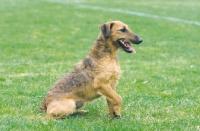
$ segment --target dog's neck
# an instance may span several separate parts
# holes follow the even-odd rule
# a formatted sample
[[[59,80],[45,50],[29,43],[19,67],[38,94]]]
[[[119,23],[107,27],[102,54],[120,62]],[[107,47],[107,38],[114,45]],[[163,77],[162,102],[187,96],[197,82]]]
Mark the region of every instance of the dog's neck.
[[[93,47],[90,49],[90,53],[89,55],[95,58],[100,59],[104,57],[110,57],[112,59],[118,60],[118,56],[117,47],[113,45],[115,44],[109,39],[107,39],[100,33],[97,39],[94,43]]]

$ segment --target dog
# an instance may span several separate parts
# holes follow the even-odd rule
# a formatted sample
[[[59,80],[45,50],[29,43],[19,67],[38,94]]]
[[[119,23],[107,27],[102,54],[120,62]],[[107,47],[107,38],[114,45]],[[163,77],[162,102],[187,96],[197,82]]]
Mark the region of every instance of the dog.
[[[121,96],[116,93],[116,86],[120,77],[121,72],[120,67],[118,60],[118,49],[120,48],[128,53],[136,53],[134,49],[131,45],[131,43],[136,44],[140,44],[143,40],[139,36],[135,34],[130,30],[128,26],[120,21],[112,21],[104,24],[100,25],[100,33],[97,38],[92,47],[88,56],[77,64],[73,70],[60,79],[54,84],[52,86],[43,100],[40,106],[40,110],[46,112],[46,118],[52,118],[56,119],[60,118],[64,118],[69,115],[74,113],[86,103],[102,96],[106,98],[108,106],[109,111],[109,115],[113,118],[121,118],[120,109],[122,102]],[[78,111],[82,113],[88,113],[84,110]]]

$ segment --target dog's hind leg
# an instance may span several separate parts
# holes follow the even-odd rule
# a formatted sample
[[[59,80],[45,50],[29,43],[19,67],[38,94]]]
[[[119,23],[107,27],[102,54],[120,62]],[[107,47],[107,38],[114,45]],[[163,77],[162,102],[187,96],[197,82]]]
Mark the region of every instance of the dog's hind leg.
[[[76,106],[76,105],[73,99],[65,99],[57,101],[52,101],[47,107],[47,114],[46,118],[54,118],[58,119],[59,118],[63,118],[75,112]]]

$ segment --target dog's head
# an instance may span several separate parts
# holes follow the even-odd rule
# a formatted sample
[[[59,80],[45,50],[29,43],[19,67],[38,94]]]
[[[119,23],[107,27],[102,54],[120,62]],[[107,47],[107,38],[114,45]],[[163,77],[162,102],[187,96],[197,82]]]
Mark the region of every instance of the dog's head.
[[[130,53],[136,53],[134,49],[131,45],[131,43],[136,44],[140,44],[143,40],[138,36],[131,31],[127,25],[119,21],[111,21],[113,22],[108,22],[100,26],[101,32],[105,38],[111,40],[114,44],[117,47],[121,47],[125,52]]]

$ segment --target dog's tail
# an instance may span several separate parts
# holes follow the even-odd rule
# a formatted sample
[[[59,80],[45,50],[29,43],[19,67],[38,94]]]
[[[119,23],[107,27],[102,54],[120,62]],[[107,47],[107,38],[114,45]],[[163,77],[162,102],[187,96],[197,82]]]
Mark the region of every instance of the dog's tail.
[[[65,99],[57,101],[52,101],[47,107],[47,114],[46,118],[54,118],[58,119],[59,118],[63,118],[75,112],[76,106],[75,101],[72,99]]]
[[[46,112],[47,107],[46,106],[46,100],[44,99],[41,103],[39,109],[40,112],[43,113],[41,112]]]

